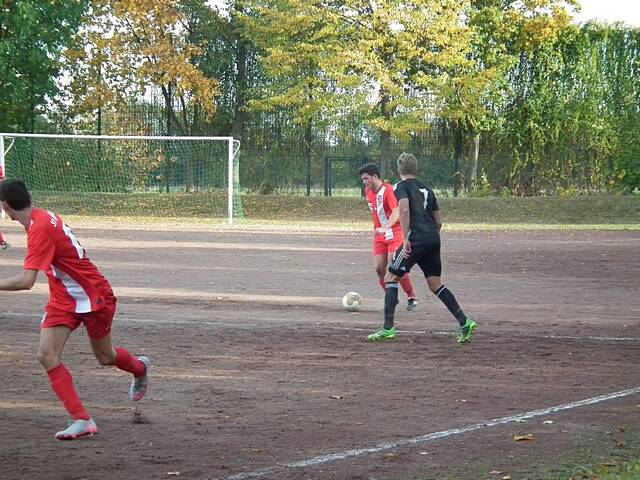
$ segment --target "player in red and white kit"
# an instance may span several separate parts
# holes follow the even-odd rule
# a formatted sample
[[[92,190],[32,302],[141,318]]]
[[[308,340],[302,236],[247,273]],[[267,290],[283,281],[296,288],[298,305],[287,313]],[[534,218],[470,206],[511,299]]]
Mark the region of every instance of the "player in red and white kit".
[[[0,249],[3,250],[7,250],[9,247],[9,245],[5,240],[1,232],[0,233]],[[1,163],[0,166],[0,181],[4,180],[4,173]]]
[[[372,245],[374,266],[376,270],[381,288],[385,289],[384,279],[389,263],[395,252],[403,243],[402,232],[399,220],[399,214],[397,200],[394,193],[393,186],[380,178],[380,174],[377,164],[369,163],[362,166],[358,172],[365,188],[365,193],[372,216],[374,227],[374,236]],[[407,274],[399,282],[408,297],[407,311],[417,308],[417,302],[411,281]]]
[[[40,342],[37,358],[46,370],[52,389],[70,415],[73,421],[67,429],[56,433],[55,438],[62,440],[70,440],[83,436],[97,433],[97,426],[84,407],[74,387],[71,375],[61,360],[65,345],[72,331],[83,324],[87,331],[93,353],[101,365],[112,365],[134,375],[129,394],[132,400],[139,401],[146,392],[150,365],[147,357],[134,358],[126,349],[112,346],[111,328],[116,306],[116,299],[109,283],[91,261],[70,228],[54,213],[32,206],[31,196],[25,184],[19,179],[10,179],[0,182],[0,200],[9,217],[23,225],[27,233],[27,248],[22,274],[0,281],[0,290],[11,291],[32,289],[39,270],[45,271],[48,278],[50,296],[40,326]]]

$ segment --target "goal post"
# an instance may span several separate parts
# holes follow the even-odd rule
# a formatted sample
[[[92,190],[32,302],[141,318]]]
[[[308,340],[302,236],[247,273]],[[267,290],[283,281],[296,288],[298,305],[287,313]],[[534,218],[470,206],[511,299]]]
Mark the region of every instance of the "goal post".
[[[7,177],[21,178],[25,181],[40,206],[66,214],[87,215],[107,215],[117,217],[164,217],[222,218],[232,225],[235,220],[244,218],[240,194],[239,167],[240,142],[230,137],[184,136],[139,136],[32,134],[0,133],[0,162]]]

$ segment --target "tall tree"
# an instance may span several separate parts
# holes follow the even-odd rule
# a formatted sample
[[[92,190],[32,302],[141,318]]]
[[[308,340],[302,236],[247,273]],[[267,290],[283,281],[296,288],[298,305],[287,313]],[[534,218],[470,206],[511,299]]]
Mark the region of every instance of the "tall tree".
[[[473,62],[451,76],[446,95],[446,105],[442,116],[451,123],[455,134],[455,155],[456,165],[460,164],[465,138],[470,144],[470,166],[467,178],[467,187],[473,189],[477,173],[481,133],[501,121],[500,112],[504,112],[503,103],[510,95],[508,76],[522,55],[540,48],[546,44],[553,43],[570,22],[570,8],[578,3],[574,0],[471,0],[466,16],[469,26],[473,30],[471,58]]]
[[[451,75],[469,63],[470,31],[463,21],[463,15],[468,6],[468,0],[450,0],[345,0],[332,5],[344,25],[341,32],[341,55],[337,58],[344,61],[346,71],[356,75],[368,91],[367,100],[370,106],[368,120],[379,132],[381,163],[383,172],[389,173],[391,158],[391,136],[406,136],[411,132],[419,132],[429,128],[429,122],[442,108],[442,93]]]
[[[154,0],[92,0],[91,7],[84,21],[84,27],[76,38],[75,47],[67,52],[72,79],[70,90],[79,109],[92,110],[137,94],[144,93],[147,88],[157,87],[162,92],[172,131],[181,134],[189,134],[201,113],[212,114],[215,108],[215,97],[219,90],[218,81],[205,76],[197,67],[197,59],[203,50],[185,39],[190,26],[189,19],[181,9],[177,0],[158,2]]]
[[[507,173],[505,181],[515,191],[525,194],[537,194],[541,191],[561,193],[607,189],[634,189],[640,177],[638,166],[639,145],[637,141],[640,124],[638,120],[638,81],[639,30],[607,25],[588,24],[579,28],[569,27],[563,30],[556,41],[543,45],[527,54],[523,54],[509,77],[513,92],[505,109],[505,114],[510,119],[498,133],[499,142],[508,147],[507,161],[503,162],[501,170]]]
[[[291,112],[294,124],[301,126],[303,133],[303,154],[307,172],[307,186],[310,182],[313,132],[314,126],[331,118],[331,113],[339,109],[340,101],[345,99],[336,89],[335,81],[330,75],[337,50],[337,43],[335,17],[322,0],[244,0],[240,13],[248,35],[258,50],[260,62],[267,80],[253,91],[248,107],[253,111],[272,112],[281,109]]]
[[[55,79],[61,71],[60,56],[78,27],[83,13],[87,7],[88,1],[80,0],[63,1],[59,0],[5,0],[0,3],[0,82],[0,131],[33,131],[38,113],[43,111],[47,98],[53,98],[57,93]]]
[[[214,8],[202,0],[181,0],[179,9],[188,19],[186,40],[191,44],[198,46],[202,52],[194,59],[196,67],[208,78],[218,79],[220,92],[216,99],[216,108],[215,131],[219,133],[231,134],[242,143],[247,115],[246,105],[249,90],[256,80],[257,68],[255,49],[247,37],[244,26],[240,18],[242,14],[242,3],[233,0],[225,3],[217,2]]]
[[[299,121],[309,128],[310,120],[347,100],[353,111],[365,111],[366,120],[378,130],[382,170],[388,172],[391,159],[391,139],[393,135],[404,135],[427,128],[428,119],[440,109],[438,98],[449,68],[468,62],[469,32],[461,18],[467,1],[451,0],[368,0],[305,1],[299,0],[250,0],[248,20],[254,40],[263,48],[263,60],[270,83],[265,89],[262,101],[253,105],[295,107]]]

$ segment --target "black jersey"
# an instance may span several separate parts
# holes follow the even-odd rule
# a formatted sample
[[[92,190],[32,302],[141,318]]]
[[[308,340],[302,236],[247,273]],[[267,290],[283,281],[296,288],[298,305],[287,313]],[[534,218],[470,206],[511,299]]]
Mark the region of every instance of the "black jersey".
[[[433,212],[439,210],[438,204],[434,193],[431,188],[424,185],[420,180],[414,178],[411,178],[398,182],[395,187],[395,194],[398,201],[405,198],[409,200],[410,223],[409,240],[413,245],[422,245],[427,244],[440,243],[440,237],[438,227],[433,216]]]

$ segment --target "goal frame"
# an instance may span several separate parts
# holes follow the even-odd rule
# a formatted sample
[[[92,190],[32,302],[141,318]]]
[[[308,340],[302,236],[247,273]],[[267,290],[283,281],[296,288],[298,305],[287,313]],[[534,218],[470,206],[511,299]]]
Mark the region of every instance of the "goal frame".
[[[5,151],[5,138],[41,138],[64,139],[109,140],[143,140],[166,141],[222,141],[227,142],[228,167],[227,180],[227,198],[228,224],[233,226],[233,213],[234,177],[237,173],[234,169],[234,158],[240,147],[240,141],[236,140],[232,137],[222,136],[148,136],[134,135],[130,136],[124,135],[90,135],[56,134],[18,133],[5,132],[7,133],[0,133],[0,165],[6,176],[5,160],[5,156],[11,148],[12,144]],[[4,211],[2,211],[2,217],[4,218]]]

